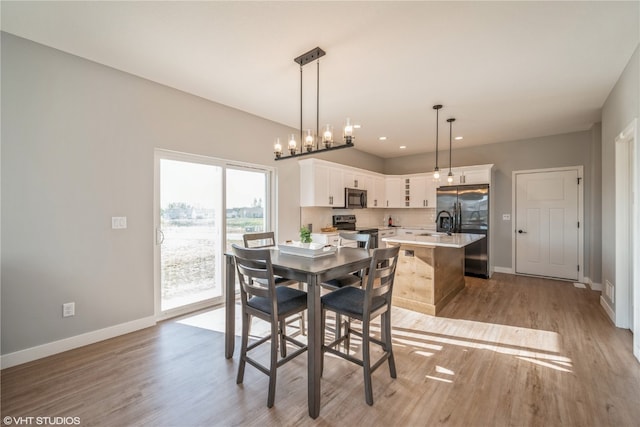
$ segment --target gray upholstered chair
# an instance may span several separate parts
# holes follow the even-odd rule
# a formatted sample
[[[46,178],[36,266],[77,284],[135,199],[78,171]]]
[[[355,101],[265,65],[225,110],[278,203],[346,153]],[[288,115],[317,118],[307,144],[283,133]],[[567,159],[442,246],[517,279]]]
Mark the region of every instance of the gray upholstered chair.
[[[365,271],[358,271],[321,283],[321,286],[332,291],[348,286],[360,286]],[[345,246],[346,241],[352,241],[356,243],[354,247],[358,247],[358,243],[362,243],[364,249],[368,250],[370,246],[370,234],[353,233],[345,232],[339,232],[339,246]],[[336,312],[336,319],[335,336],[337,337],[341,335],[342,323],[342,318],[340,314]]]
[[[273,231],[268,231],[266,232],[260,232],[243,234],[243,242],[245,248],[267,248],[276,246],[275,236]],[[289,286],[296,285],[300,290],[304,290],[304,285],[294,280],[275,275],[276,286]],[[299,317],[299,330],[302,335],[306,335],[306,326],[304,314],[302,312]],[[281,349],[282,358],[286,356],[286,347],[283,342]],[[295,322],[295,320],[290,320],[287,325]]]
[[[391,309],[393,285],[400,246],[374,249],[370,265],[361,288],[351,286],[342,288],[322,296],[322,330],[323,356],[326,352],[334,354],[364,367],[365,399],[368,405],[373,405],[373,396],[371,380],[371,375],[384,361],[388,361],[391,378],[396,378],[395,364],[392,347],[391,326]],[[362,332],[353,330],[349,321],[344,335],[340,336],[328,344],[324,345],[326,318],[327,311],[331,311],[351,319],[356,319],[362,322]],[[352,334],[362,336],[362,359],[358,359],[350,354],[348,345],[344,352],[338,350],[339,343],[348,339]],[[371,321],[379,316],[381,317],[381,340],[371,336]],[[383,351],[382,356],[373,364],[371,360],[370,349],[371,342],[380,345]]]
[[[358,271],[338,278],[327,281],[322,283],[322,286],[331,289],[337,289],[348,286],[360,285],[362,275],[362,271]],[[370,247],[371,234],[351,233],[342,232],[338,234],[340,238],[339,242],[339,246],[348,246],[344,243],[351,241],[356,243],[356,247],[361,247],[357,244],[362,243],[362,248],[368,250]]]
[[[276,282],[272,267],[270,250],[263,248],[243,248],[233,243],[232,247],[240,285],[242,324],[241,348],[237,379],[237,385],[243,382],[245,366],[247,362],[269,376],[269,388],[267,402],[267,407],[272,407],[275,399],[276,375],[277,368],[307,350],[307,345],[284,334],[284,330],[286,318],[302,312],[307,309],[307,293],[294,288],[283,286],[276,286]],[[252,315],[270,323],[270,334],[249,345],[248,340]],[[249,351],[268,341],[271,343],[269,367],[265,366],[248,355]],[[285,346],[288,341],[298,348],[286,357],[278,358],[278,344]]]
[[[243,242],[245,248],[260,248],[271,247],[276,246],[274,232],[258,232],[256,233],[249,233],[243,234]]]

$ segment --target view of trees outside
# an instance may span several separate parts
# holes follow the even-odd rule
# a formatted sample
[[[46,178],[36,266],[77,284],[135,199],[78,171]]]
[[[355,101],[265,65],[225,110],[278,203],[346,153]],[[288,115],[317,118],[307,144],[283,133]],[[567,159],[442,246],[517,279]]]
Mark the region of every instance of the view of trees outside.
[[[267,176],[265,172],[242,169],[227,169],[226,232],[226,252],[231,252],[231,245],[235,243],[243,246],[242,236],[244,233],[265,231],[266,214],[264,201],[266,197]]]
[[[222,208],[222,168],[218,166],[162,159],[161,164],[161,228],[164,238],[161,248],[161,310],[164,311],[192,303],[222,296],[223,279],[221,272],[223,250],[230,251],[232,242],[242,245],[242,233],[264,230],[265,219],[266,173],[259,171],[227,169],[226,248],[221,247],[222,232],[219,212]]]

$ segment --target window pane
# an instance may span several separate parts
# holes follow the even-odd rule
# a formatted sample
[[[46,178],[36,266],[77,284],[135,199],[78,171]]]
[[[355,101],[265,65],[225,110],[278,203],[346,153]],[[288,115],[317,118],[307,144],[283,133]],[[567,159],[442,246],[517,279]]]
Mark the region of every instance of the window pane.
[[[267,188],[268,172],[248,169],[234,169],[228,168],[226,175],[226,197],[227,251],[231,251],[231,243],[242,245],[242,237],[243,233],[268,231],[268,197]]]
[[[222,296],[222,276],[219,270],[220,244],[217,238],[220,234],[216,232],[217,223],[221,217],[219,210],[220,202],[215,199],[220,195],[221,182],[221,167],[204,164],[162,159],[160,163],[161,171],[160,196],[162,241],[161,250],[161,312],[190,304]]]

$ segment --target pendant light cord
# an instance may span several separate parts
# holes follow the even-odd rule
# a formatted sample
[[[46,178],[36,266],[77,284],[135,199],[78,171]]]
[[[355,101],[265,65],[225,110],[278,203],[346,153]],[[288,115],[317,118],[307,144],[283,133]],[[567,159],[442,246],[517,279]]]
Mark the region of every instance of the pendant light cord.
[[[436,111],[436,161],[435,170],[434,168],[435,173],[439,173],[439,168],[438,164],[439,164],[438,150],[439,124],[439,110],[444,106],[439,104],[438,104],[433,106],[433,109],[437,110]],[[435,179],[435,175],[434,173],[434,177]]]
[[[449,176],[452,176],[452,127],[452,123],[457,119],[453,118],[450,118],[446,120],[448,121],[450,125],[450,134],[449,153]]]
[[[320,70],[320,64],[318,59],[317,61],[317,87],[316,96],[317,94],[316,101],[316,149],[319,149],[319,142],[320,138],[319,133],[319,90],[320,82],[319,78]]]
[[[451,119],[449,120],[450,126],[450,138],[449,162],[449,172],[451,172],[451,166],[452,160],[451,162],[452,156],[451,152],[452,148],[452,125],[453,119]]]
[[[436,123],[436,170],[438,170],[438,144],[439,126],[438,128],[439,121],[438,116],[439,118],[439,108],[437,108],[436,111],[437,116]]]
[[[300,142],[302,145],[303,137],[303,68],[301,64],[300,69]]]

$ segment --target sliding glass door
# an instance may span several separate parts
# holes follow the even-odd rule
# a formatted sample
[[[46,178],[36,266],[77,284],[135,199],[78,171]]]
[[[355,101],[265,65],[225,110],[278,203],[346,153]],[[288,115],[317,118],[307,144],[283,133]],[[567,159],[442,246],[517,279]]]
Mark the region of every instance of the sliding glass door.
[[[222,204],[219,190],[222,184],[222,167],[214,165],[167,159],[160,159],[160,223],[161,243],[160,248],[161,312],[165,312],[178,308],[197,304],[222,297],[222,289],[220,285],[220,255],[219,244],[220,234],[217,230],[223,217]]]
[[[226,172],[226,202],[227,210],[226,233],[227,251],[231,251],[232,243],[243,245],[242,234],[253,232],[271,231],[271,228],[267,226],[269,218],[267,207],[267,192],[268,175],[262,170],[247,168],[229,167]]]
[[[270,186],[272,173],[270,169],[246,165],[231,164],[222,160],[158,150],[156,154],[156,252],[156,317],[161,318],[171,317],[223,302],[224,253],[230,251],[232,243],[242,244],[242,234],[254,231],[271,230],[270,199],[271,195]]]

